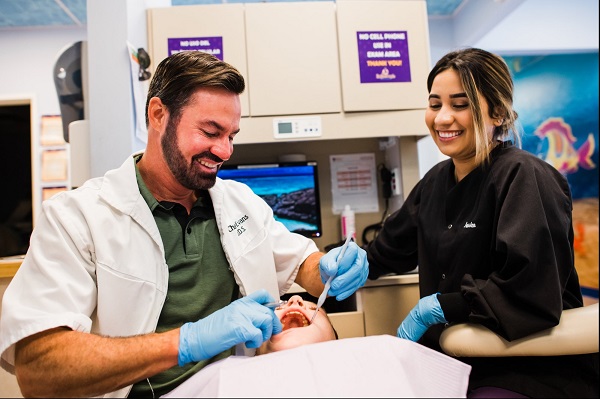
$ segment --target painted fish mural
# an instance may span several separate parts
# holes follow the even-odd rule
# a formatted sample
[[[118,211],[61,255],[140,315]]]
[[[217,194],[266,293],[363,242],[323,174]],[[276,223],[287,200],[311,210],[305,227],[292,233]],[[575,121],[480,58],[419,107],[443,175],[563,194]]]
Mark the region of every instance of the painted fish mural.
[[[534,134],[542,140],[538,152],[538,156],[555,167],[559,171],[564,174],[571,174],[577,172],[580,167],[589,170],[594,169],[596,166],[591,159],[595,149],[595,144],[594,136],[591,132],[584,143],[576,149],[574,144],[577,140],[573,134],[570,125],[564,122],[563,118],[555,117],[547,118],[536,130]]]

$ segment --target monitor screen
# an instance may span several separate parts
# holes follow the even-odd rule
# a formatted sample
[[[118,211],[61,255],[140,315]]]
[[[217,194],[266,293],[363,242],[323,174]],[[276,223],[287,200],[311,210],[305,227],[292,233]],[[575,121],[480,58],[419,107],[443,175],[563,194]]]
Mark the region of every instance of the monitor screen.
[[[318,182],[317,163],[313,161],[303,162],[232,165],[224,164],[218,173],[218,178],[235,180],[249,186],[253,192],[263,198],[272,209],[276,220],[280,221],[291,231],[309,237],[320,237],[322,233],[321,226],[321,218]]]

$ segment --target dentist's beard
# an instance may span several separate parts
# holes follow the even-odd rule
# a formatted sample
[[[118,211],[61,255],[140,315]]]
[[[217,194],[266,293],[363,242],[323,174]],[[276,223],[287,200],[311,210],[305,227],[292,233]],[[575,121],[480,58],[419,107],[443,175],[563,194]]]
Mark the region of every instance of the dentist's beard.
[[[181,185],[191,190],[206,190],[214,186],[216,179],[217,171],[208,173],[202,170],[198,162],[199,159],[206,158],[213,160],[216,162],[223,162],[208,151],[194,156],[193,156],[190,164],[187,164],[184,156],[178,145],[177,136],[177,127],[174,121],[170,120],[167,126],[165,134],[161,141],[162,148],[165,160],[171,172]]]

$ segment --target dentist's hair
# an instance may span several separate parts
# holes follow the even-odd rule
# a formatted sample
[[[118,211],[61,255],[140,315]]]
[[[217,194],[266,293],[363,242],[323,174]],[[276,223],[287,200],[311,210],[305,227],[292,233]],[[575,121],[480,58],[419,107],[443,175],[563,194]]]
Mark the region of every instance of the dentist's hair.
[[[471,106],[476,140],[476,151],[475,159],[477,166],[488,161],[493,141],[512,139],[517,146],[521,146],[521,130],[517,123],[518,114],[513,108],[513,96],[514,86],[510,71],[506,63],[500,56],[478,48],[466,48],[447,53],[436,64],[429,74],[427,81],[427,88],[430,93],[435,77],[440,73],[450,69],[457,72]],[[501,125],[494,128],[492,142],[489,141],[484,128],[484,117],[479,99],[479,93],[486,100],[489,112],[489,117],[501,121]]]
[[[245,79],[236,68],[210,54],[199,51],[182,51],[166,58],[159,63],[150,83],[146,104],[146,125],[148,125],[148,105],[151,98],[158,97],[167,108],[173,121],[178,121],[182,108],[187,105],[191,97],[196,90],[203,87],[221,87],[233,93],[240,94],[245,90]]]

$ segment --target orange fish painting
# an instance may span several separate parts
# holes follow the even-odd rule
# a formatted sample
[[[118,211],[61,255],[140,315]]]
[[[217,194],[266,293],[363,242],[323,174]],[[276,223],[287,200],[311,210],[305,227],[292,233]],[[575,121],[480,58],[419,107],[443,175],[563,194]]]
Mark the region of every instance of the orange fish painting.
[[[590,170],[596,167],[591,158],[594,152],[596,144],[592,133],[589,134],[586,141],[576,149],[574,144],[577,140],[572,133],[571,126],[564,122],[563,118],[551,117],[540,124],[534,133],[542,140],[546,139],[547,149],[544,159],[553,166],[560,172],[564,174],[571,174],[577,172],[579,167]]]

